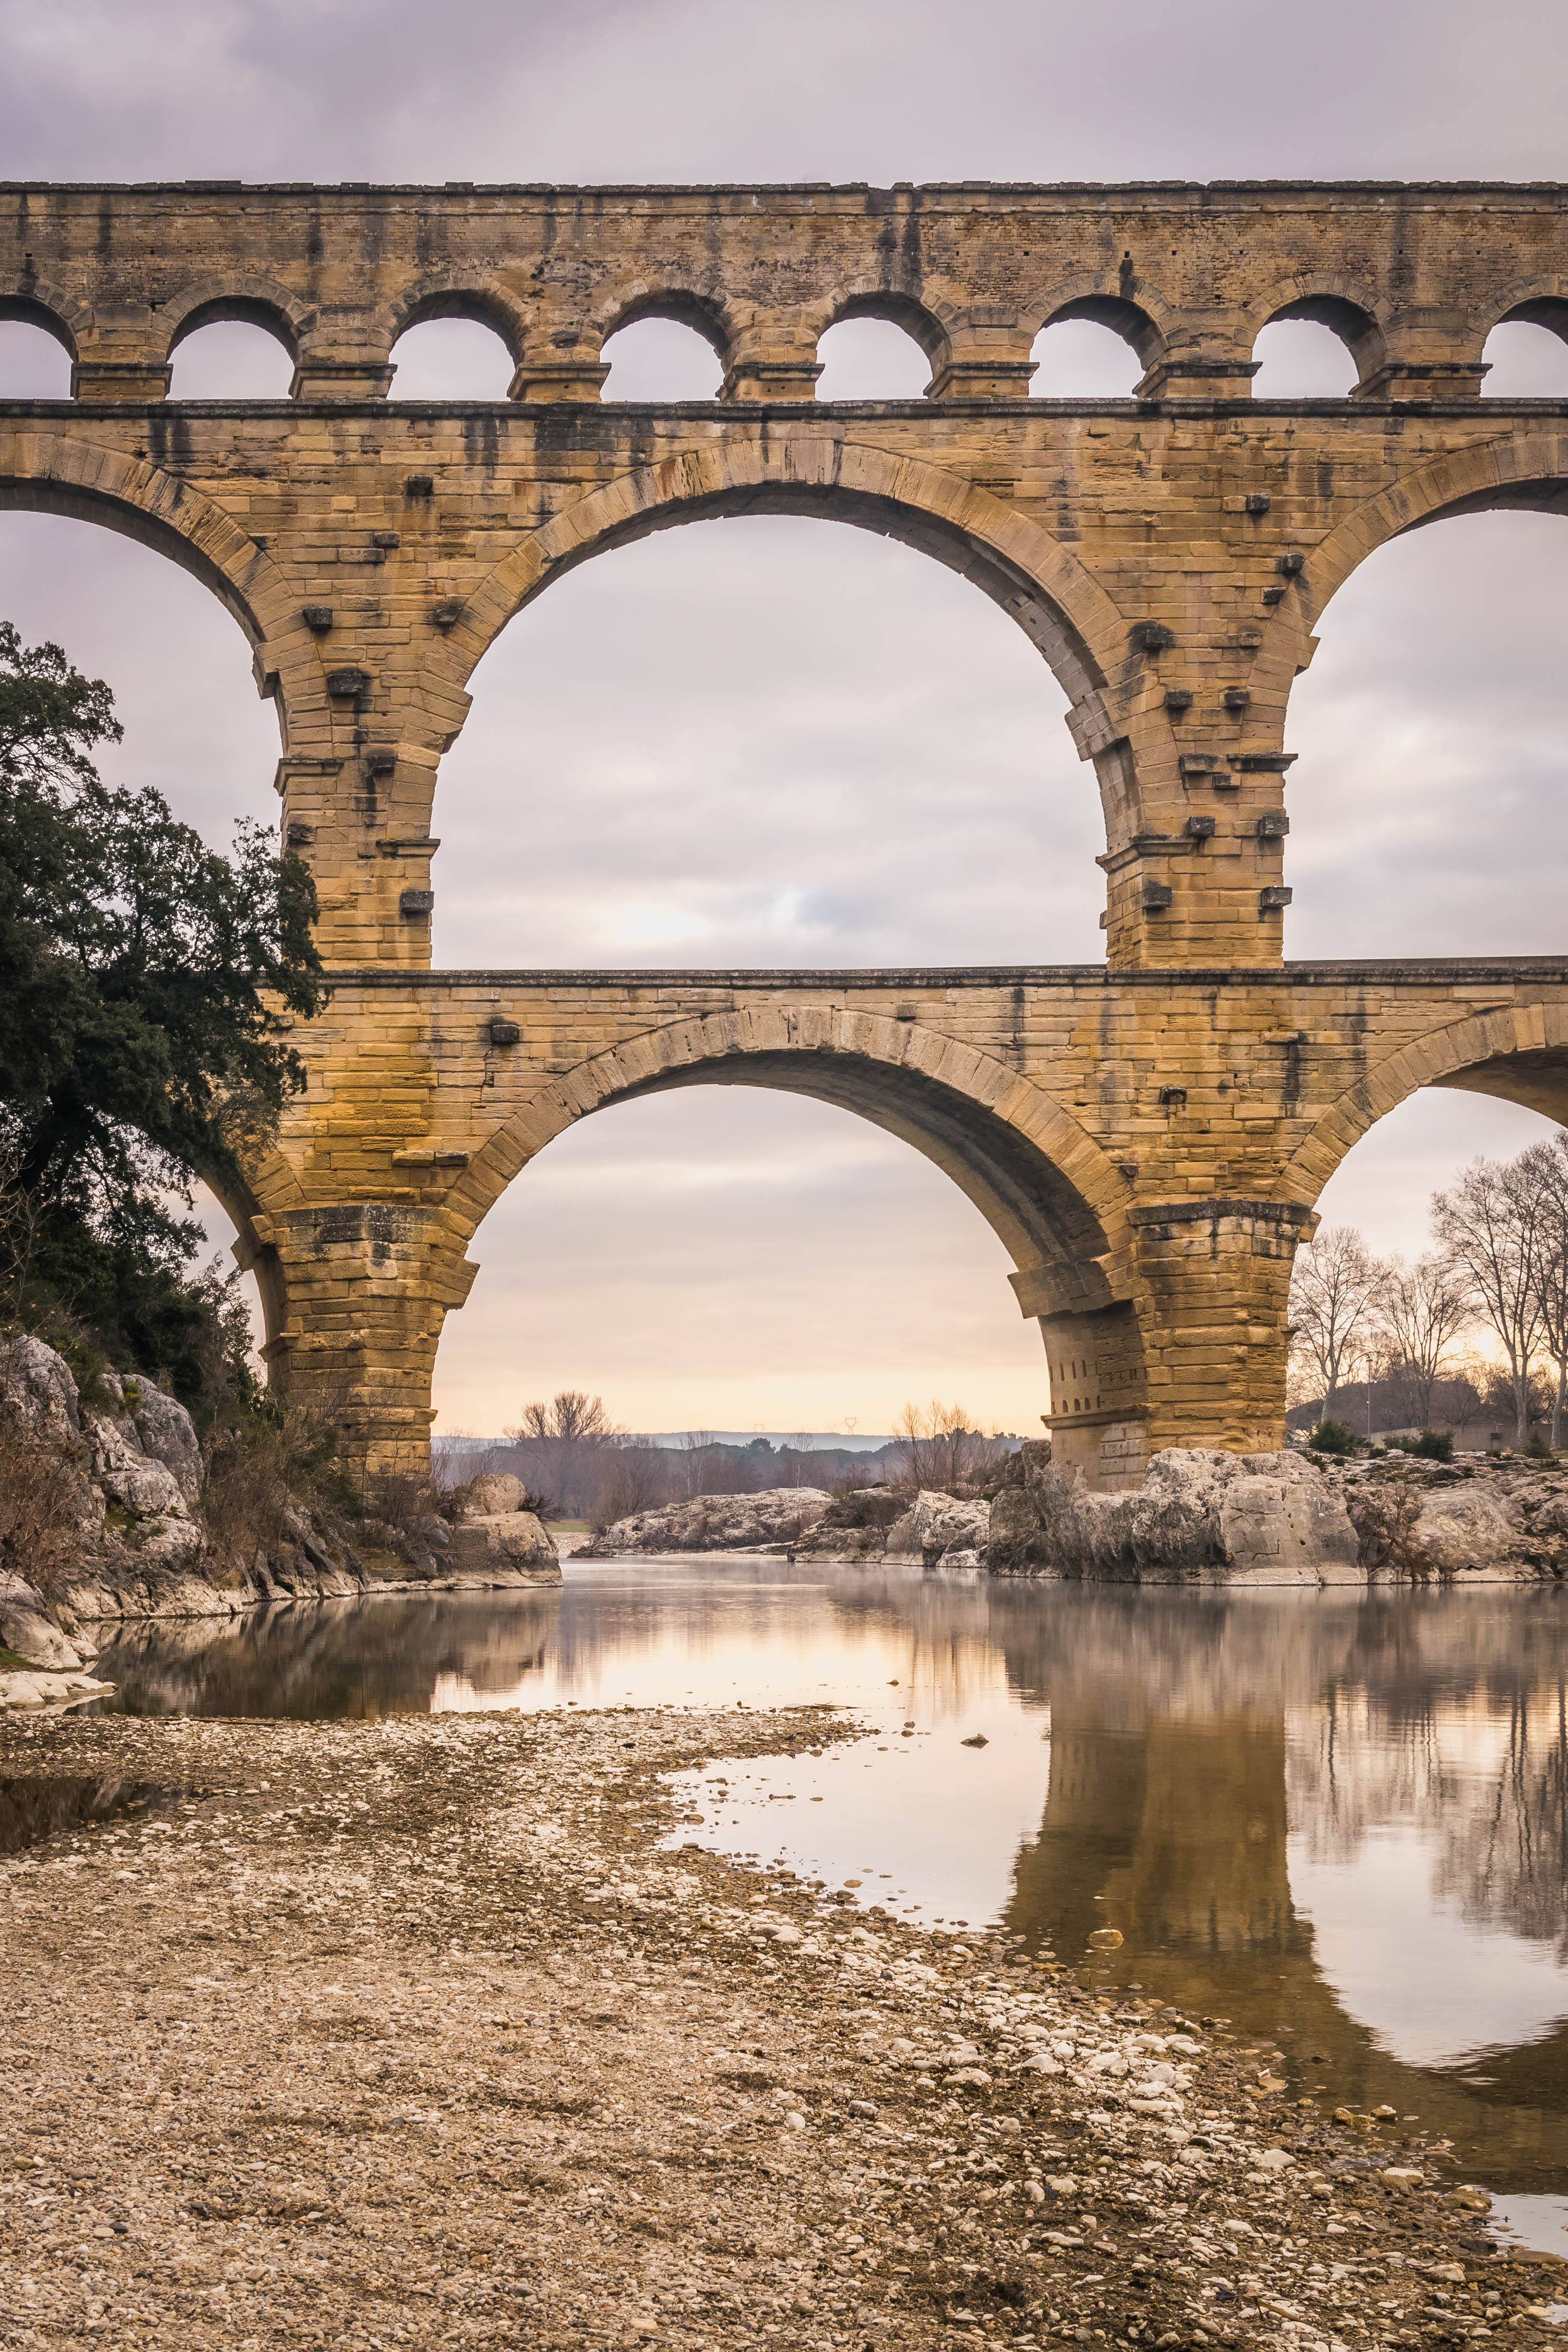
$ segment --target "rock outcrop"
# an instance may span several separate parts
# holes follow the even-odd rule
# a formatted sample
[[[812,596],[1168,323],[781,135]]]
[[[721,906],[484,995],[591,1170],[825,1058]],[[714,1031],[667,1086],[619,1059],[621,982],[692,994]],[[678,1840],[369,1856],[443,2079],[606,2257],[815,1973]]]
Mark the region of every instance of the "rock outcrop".
[[[1210,1449],[1167,1449],[1153,1456],[1143,1488],[1127,1494],[1092,1494],[1050,1465],[1045,1447],[1024,1445],[1017,1482],[1002,1489],[993,1508],[989,1563],[993,1572],[1116,1580],[1279,1585],[1361,1582],[1360,1543],[1338,1486],[1312,1464],[1289,1453],[1239,1455]]]
[[[606,1559],[632,1554],[755,1550],[797,1542],[823,1517],[831,1498],[824,1490],[800,1487],[741,1494],[697,1496],[684,1502],[636,1513],[617,1521],[575,1550],[577,1559]]]
[[[792,1548],[795,1558],[841,1565],[883,1560],[945,1567],[979,1567],[985,1564],[990,1507],[984,1500],[956,1498],[934,1490],[907,1491],[881,1486],[843,1492],[836,1496],[813,1529]]]
[[[1329,1475],[1341,1486],[1349,1514],[1359,1534],[1363,1567],[1382,1578],[1477,1582],[1559,1579],[1568,1573],[1568,1473],[1519,1456],[1438,1464],[1390,1454],[1354,1463]]]
[[[1051,1467],[1048,1447],[1027,1443],[992,1507],[988,1565],[994,1573],[1134,1581],[1314,1586],[1385,1580],[1513,1581],[1568,1574],[1568,1474],[1520,1463],[1439,1465],[1390,1454],[1342,1465],[1319,1463],[1296,1453],[1236,1455],[1203,1449],[1168,1449],[1152,1458],[1143,1488],[1123,1495],[1092,1495]]]
[[[51,1546],[63,1554],[46,1570],[30,1554],[26,1530],[9,1539],[14,1570],[0,1575],[0,1706],[74,1699],[100,1687],[81,1672],[96,1652],[95,1632],[124,1617],[219,1617],[277,1601],[359,1595],[372,1590],[457,1589],[559,1583],[561,1575],[553,1543],[514,1479],[492,1480],[491,1510],[454,1528],[434,1515],[397,1528],[371,1519],[339,1521],[289,1507],[266,1541],[241,1549],[216,1538],[201,1511],[204,1465],[195,1430],[183,1406],[151,1383],[99,1370],[85,1397],[63,1357],[37,1338],[23,1337],[0,1346],[0,1412],[58,1466],[49,1505]]]

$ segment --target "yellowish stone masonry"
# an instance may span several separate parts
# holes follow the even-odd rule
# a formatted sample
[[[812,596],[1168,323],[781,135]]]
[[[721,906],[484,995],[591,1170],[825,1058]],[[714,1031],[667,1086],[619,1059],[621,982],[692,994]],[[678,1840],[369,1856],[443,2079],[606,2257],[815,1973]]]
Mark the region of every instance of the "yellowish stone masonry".
[[[422,1463],[439,1332],[475,1276],[467,1247],[487,1209],[555,1133],[602,1104],[670,1085],[740,1082],[811,1092],[899,1133],[952,1174],[1008,1245],[1019,1307],[1041,1319],[1059,1447],[1098,1483],[1122,1483],[1161,1444],[1271,1446],[1281,1440],[1289,1263],[1326,1178],[1369,1124],[1420,1085],[1464,1086],[1566,1114],[1568,961],[1285,965],[1288,697],[1334,590],[1388,537],[1446,513],[1568,503],[1568,403],[1480,400],[1486,334],[1505,317],[1568,330],[1564,191],[1546,185],[570,189],[258,188],[0,187],[0,314],[45,325],[72,353],[73,400],[0,404],[0,502],[89,517],[143,540],[204,579],[245,628],[282,728],[281,824],[316,872],[334,993],[325,1018],[298,1034],[312,1083],[235,1213],[265,1297],[273,1374],[340,1410],[371,1465]],[[750,510],[815,515],[891,534],[964,572],[1018,621],[1061,682],[1105,812],[1106,966],[903,973],[445,973],[429,971],[437,768],[466,717],[470,673],[498,633],[565,568],[684,520]],[[482,404],[397,402],[394,341],[421,318],[484,317],[513,352],[511,399]],[[295,355],[294,397],[280,403],[170,403],[170,352],[209,320],[267,324]],[[603,404],[603,340],[650,314],[695,325],[725,362],[717,402]],[[926,349],[933,377],[922,401],[818,404],[816,342],[839,318],[893,318]],[[1134,399],[1029,399],[1034,334],[1068,318],[1093,318],[1125,335],[1145,371]],[[1346,401],[1253,402],[1253,341],[1276,318],[1314,318],[1342,334],[1360,372]]]

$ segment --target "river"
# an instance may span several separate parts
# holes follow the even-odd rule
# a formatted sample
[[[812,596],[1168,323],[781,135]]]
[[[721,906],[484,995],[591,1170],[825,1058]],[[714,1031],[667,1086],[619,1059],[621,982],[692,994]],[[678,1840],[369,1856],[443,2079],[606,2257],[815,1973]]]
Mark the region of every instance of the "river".
[[[1498,2191],[1500,2215],[1532,2244],[1568,2246],[1568,1597],[1549,1592],[1197,1592],[1017,1583],[908,1571],[793,1568],[772,1559],[697,1558],[572,1565],[560,1590],[377,1599],[268,1610],[237,1621],[146,1623],[110,1643],[98,1668],[130,1711],[351,1718],[409,1711],[728,1703],[751,1708],[832,1701],[864,1720],[865,1738],[823,1753],[712,1768],[683,1783],[677,1838],[791,1869],[920,1923],[993,1929],[1098,1981],[1134,1987],[1277,2050],[1291,2095],[1324,2109],[1386,2107],[1453,2142],[1463,2173]]]

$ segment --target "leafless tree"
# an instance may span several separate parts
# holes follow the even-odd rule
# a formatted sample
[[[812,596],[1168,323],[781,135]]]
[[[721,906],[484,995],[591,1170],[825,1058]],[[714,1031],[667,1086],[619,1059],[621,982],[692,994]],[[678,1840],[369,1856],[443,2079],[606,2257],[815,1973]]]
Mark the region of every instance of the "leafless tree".
[[[1563,1444],[1565,1397],[1568,1393],[1568,1134],[1560,1129],[1551,1142],[1530,1147],[1516,1164],[1539,1192],[1539,1211],[1534,1237],[1533,1286],[1540,1317],[1542,1343],[1557,1371],[1551,1409],[1550,1444],[1554,1451]]]
[[[1430,1251],[1410,1265],[1397,1253],[1383,1263],[1376,1306],[1376,1325],[1389,1361],[1389,1374],[1408,1407],[1408,1418],[1424,1430],[1432,1426],[1433,1393],[1450,1348],[1473,1318],[1473,1307],[1465,1284],[1448,1259]]]
[[[1542,1310],[1536,1278],[1543,1211],[1539,1181],[1520,1161],[1498,1162],[1480,1156],[1463,1171],[1452,1189],[1432,1194],[1432,1225],[1440,1248],[1498,1339],[1507,1361],[1514,1399],[1517,1444],[1522,1447],[1528,1439],[1531,1411],[1531,1361],[1542,1338]]]
[[[995,1465],[1000,1450],[995,1439],[972,1427],[966,1409],[959,1404],[946,1405],[935,1399],[926,1409],[907,1402],[894,1423],[894,1434],[899,1442],[899,1465],[903,1476],[916,1487],[958,1495],[967,1493]]]
[[[622,1433],[611,1418],[600,1396],[570,1390],[557,1392],[549,1402],[532,1401],[524,1406],[518,1423],[506,1430],[518,1469],[529,1492],[567,1516],[576,1516],[590,1507],[597,1493],[604,1451],[619,1444]]]
[[[1383,1267],[1368,1252],[1359,1230],[1349,1225],[1322,1229],[1296,1254],[1289,1309],[1292,1347],[1307,1361],[1322,1386],[1324,1413],[1331,1412],[1358,1340],[1364,1345],[1373,1336],[1383,1287]]]

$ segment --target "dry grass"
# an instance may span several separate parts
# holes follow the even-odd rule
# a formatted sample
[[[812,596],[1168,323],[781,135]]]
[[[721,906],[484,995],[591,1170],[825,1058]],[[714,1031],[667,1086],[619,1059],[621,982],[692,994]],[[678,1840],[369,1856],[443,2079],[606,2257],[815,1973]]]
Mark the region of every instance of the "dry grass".
[[[0,1567],[28,1583],[46,1599],[63,1589],[82,1550],[82,1486],[72,1456],[58,1444],[31,1430],[13,1408],[0,1409]]]
[[[1160,1500],[1143,1494],[1099,1497],[1092,1495],[1067,1474],[1051,1468],[1029,1488],[1040,1529],[1040,1556],[1063,1575],[1132,1578],[1149,1570],[1195,1571],[1225,1557],[1217,1516],[1205,1507],[1175,1497]]]

